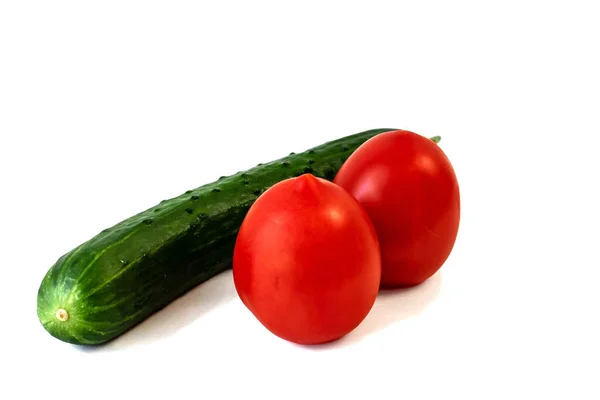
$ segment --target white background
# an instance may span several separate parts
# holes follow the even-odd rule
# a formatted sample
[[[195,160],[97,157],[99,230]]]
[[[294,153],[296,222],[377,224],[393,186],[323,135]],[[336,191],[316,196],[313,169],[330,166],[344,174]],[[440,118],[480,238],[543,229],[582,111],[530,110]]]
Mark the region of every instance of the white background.
[[[1,369],[0,398],[162,398],[324,398],[404,398],[535,399],[552,395],[566,399],[599,398],[598,308],[600,304],[598,247],[599,195],[600,27],[594,1],[412,2],[274,2],[254,1],[151,1],[5,1],[0,4],[0,159]],[[455,250],[437,275],[418,288],[382,295],[362,325],[340,342],[320,347],[299,347],[280,340],[263,329],[237,298],[229,272],[209,281],[109,345],[95,350],[82,350],[49,337],[36,318],[36,292],[45,272],[59,256],[107,227],[162,200],[231,173],[359,131],[379,127],[408,129],[427,136],[442,135],[441,145],[453,163],[461,186],[462,220]]]

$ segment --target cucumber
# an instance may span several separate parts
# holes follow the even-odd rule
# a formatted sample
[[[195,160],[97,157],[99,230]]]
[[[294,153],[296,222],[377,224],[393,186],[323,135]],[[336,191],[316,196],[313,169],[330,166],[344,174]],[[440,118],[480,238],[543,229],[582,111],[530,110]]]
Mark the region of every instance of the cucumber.
[[[83,345],[97,345],[116,338],[191,289],[231,267],[233,250],[238,230],[250,206],[268,188],[281,180],[307,173],[331,180],[349,155],[369,138],[394,129],[375,129],[348,136],[316,147],[299,154],[294,154],[218,180],[164,201],[107,229],[60,257],[43,278],[37,295],[37,312],[39,320],[49,334],[67,343]]]

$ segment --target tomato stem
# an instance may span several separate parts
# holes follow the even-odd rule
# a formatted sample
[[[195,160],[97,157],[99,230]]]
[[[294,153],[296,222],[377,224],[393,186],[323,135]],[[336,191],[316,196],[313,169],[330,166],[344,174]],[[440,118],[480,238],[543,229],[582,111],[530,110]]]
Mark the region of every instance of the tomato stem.
[[[431,140],[435,143],[439,143],[441,140],[441,136],[433,136],[435,137],[431,137],[430,140]]]

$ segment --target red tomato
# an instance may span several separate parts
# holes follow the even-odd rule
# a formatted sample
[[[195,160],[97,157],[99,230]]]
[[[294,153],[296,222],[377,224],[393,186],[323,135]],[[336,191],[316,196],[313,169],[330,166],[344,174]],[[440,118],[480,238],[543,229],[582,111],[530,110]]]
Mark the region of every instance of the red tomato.
[[[438,271],[446,260],[454,246],[458,231],[460,216],[460,199],[458,182],[450,161],[438,145],[431,140],[410,131],[400,130],[381,134],[367,141],[350,156],[335,177],[334,182],[347,190],[363,205],[375,226],[380,244],[382,255],[382,275],[381,282],[383,287],[410,286],[422,283]]]
[[[236,289],[243,303],[268,330],[283,339],[300,344],[317,344],[336,340],[350,332],[360,324],[373,306],[379,289],[381,273],[380,250],[375,230],[367,214],[357,201],[339,186],[309,174],[285,180],[268,189],[250,208],[241,226],[236,241],[233,260],[233,276]]]

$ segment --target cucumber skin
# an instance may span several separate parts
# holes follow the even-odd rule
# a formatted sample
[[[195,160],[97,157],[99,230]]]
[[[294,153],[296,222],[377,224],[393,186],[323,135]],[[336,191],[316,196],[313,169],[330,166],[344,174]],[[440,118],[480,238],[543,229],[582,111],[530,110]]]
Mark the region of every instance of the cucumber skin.
[[[378,134],[396,129],[386,128],[366,131],[328,142],[299,154],[294,154],[215,181],[158,204],[107,229],[59,258],[46,274],[38,290],[37,313],[42,326],[54,337],[68,343],[83,345],[97,345],[111,340],[121,335],[193,288],[231,267],[233,251],[238,230],[249,208],[265,190],[280,181],[306,173],[331,180],[349,155],[367,140]],[[60,321],[56,316],[57,309],[67,310],[68,320]]]

